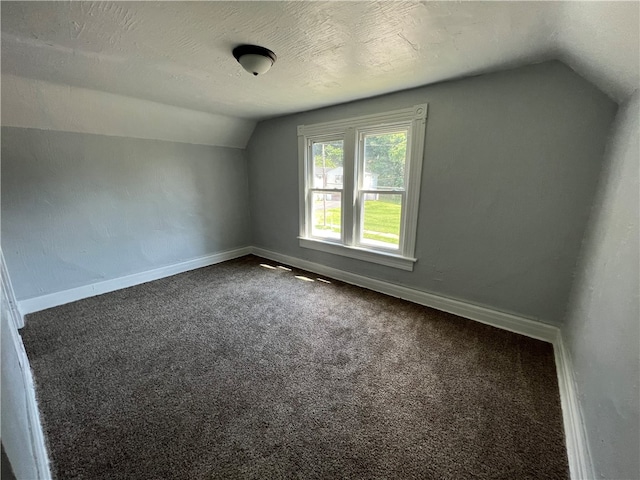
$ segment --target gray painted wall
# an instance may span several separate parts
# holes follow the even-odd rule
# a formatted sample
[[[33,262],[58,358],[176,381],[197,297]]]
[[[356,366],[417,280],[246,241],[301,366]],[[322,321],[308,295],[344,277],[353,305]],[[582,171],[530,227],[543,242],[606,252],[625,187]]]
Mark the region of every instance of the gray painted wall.
[[[615,103],[560,62],[548,63],[410,90],[377,98],[265,121],[258,125],[248,145],[253,245],[269,250],[426,291],[557,324],[563,320],[576,262],[601,168],[607,136],[617,108]],[[298,247],[298,167],[296,126],[402,108],[425,102],[429,104],[416,253],[419,260],[411,273]]]
[[[244,150],[159,141],[21,128],[2,127],[2,246],[17,299],[21,300],[161,267],[250,244],[247,166]]]
[[[608,161],[602,177],[570,304],[564,336],[572,358],[576,383],[597,478],[633,479],[640,478],[639,400],[640,376],[639,332],[640,316],[639,298],[640,286],[639,230],[640,204],[639,162],[640,156],[640,94],[637,90],[631,100],[621,108],[607,156]]]

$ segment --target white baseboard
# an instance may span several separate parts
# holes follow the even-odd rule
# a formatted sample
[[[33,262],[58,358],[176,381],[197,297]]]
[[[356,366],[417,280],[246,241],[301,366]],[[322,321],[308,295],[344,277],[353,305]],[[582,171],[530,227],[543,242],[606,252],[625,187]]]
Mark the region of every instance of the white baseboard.
[[[499,328],[551,343],[553,343],[558,333],[558,327],[526,318],[426,292],[359,275],[259,248],[255,247],[251,250],[255,255],[329,277],[395,297],[407,300]]]
[[[573,372],[569,355],[562,341],[561,331],[558,327],[522,317],[433,294],[428,293],[378,280],[373,279],[260,248],[254,247],[252,253],[258,256],[342,281],[440,310],[506,330],[551,343],[553,344],[559,387],[571,480],[589,480],[594,478],[590,454],[586,438],[586,434],[573,378]]]
[[[247,255],[253,250],[250,246],[237,249],[230,250],[151,270],[71,289],[19,301],[18,306],[21,314],[24,315],[83,299],[148,282],[191,270],[211,265]]]
[[[34,382],[32,376],[29,362],[18,329],[24,326],[24,320],[19,311],[2,251],[0,249],[0,260],[2,300],[7,302],[8,317],[5,323],[3,318],[2,336],[7,335],[10,342],[9,351],[3,353],[3,357],[16,355],[17,368],[11,366],[16,364],[12,361],[2,363],[2,389],[10,385],[22,391],[13,393],[19,398],[24,399],[24,410],[16,406],[11,400],[3,398],[3,413],[14,416],[13,420],[29,426],[26,431],[18,432],[11,431],[11,435],[2,439],[7,448],[7,453],[16,455],[11,461],[20,463],[20,471],[25,471],[36,476],[37,480],[51,480],[49,461],[36,399]],[[20,445],[29,445],[31,449],[31,455],[19,451]],[[26,419],[19,412],[26,411]],[[16,439],[12,435],[18,435]]]
[[[9,319],[2,331],[3,335],[8,335],[14,351],[6,354],[16,354],[19,371],[3,371],[3,385],[5,381],[4,375],[11,375],[15,380],[10,384],[23,391],[13,393],[24,399],[24,410],[19,409],[13,410],[15,406],[10,402],[6,407],[9,413],[18,416],[21,422],[29,427],[18,433],[12,431],[12,435],[22,436],[23,438],[3,437],[3,443],[13,442],[17,445],[30,445],[31,452],[21,452],[7,446],[7,453],[12,452],[17,455],[9,460],[14,463],[14,469],[23,472],[30,472],[28,476],[34,475],[36,480],[51,480],[49,461],[43,430],[36,398],[35,387],[28,358],[21,338],[14,323]],[[26,410],[26,418],[16,412]],[[3,413],[6,408],[3,404]],[[3,369],[8,367],[3,364]],[[15,462],[21,463],[18,466]]]
[[[374,279],[256,247],[246,247],[200,258],[140,273],[18,302],[20,313],[26,314],[89,297],[128,287],[243,256],[252,253],[261,257],[382,293],[414,302],[476,321],[553,344],[558,378],[570,471],[572,480],[593,479],[593,469],[585,430],[574,382],[570,357],[562,341],[561,331],[558,327],[504,312]],[[24,352],[25,373],[25,384],[30,386],[27,394],[30,404],[30,414],[34,435],[34,441],[40,461],[39,470],[49,475],[47,455],[36,403],[30,369]],[[17,341],[25,352],[16,329]]]
[[[572,363],[569,352],[564,344],[561,333],[559,331],[554,343],[554,351],[561,402],[569,466],[572,480],[589,480],[595,478],[590,450],[574,379]]]

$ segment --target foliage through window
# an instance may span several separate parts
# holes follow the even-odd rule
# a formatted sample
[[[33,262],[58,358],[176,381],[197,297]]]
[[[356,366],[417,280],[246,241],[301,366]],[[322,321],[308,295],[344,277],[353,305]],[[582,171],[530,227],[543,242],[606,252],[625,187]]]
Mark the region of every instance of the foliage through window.
[[[357,258],[409,270],[413,268],[420,177],[427,106],[418,104],[412,108],[336,122],[298,127],[301,178],[300,237],[301,246]]]

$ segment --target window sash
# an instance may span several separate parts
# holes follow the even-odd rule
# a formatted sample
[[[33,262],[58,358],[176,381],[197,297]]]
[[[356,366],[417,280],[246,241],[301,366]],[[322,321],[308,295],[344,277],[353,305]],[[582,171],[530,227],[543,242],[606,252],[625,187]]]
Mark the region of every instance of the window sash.
[[[337,243],[341,243],[344,235],[344,207],[343,198],[344,196],[342,190],[334,189],[309,189],[308,204],[309,208],[307,216],[307,231],[309,238],[318,239],[322,241]],[[325,195],[329,195],[335,193],[340,194],[340,235],[336,239],[331,235],[315,235],[314,232],[315,221],[314,210],[315,206],[314,203],[314,195],[318,194]],[[326,198],[322,199],[326,201]]]
[[[406,199],[406,191],[394,191],[362,190],[358,192],[355,208],[356,210],[356,229],[354,233],[355,245],[359,247],[375,250],[386,251],[403,254],[403,245],[405,230],[403,222],[404,218]],[[387,246],[371,244],[364,241],[365,200],[364,197],[368,194],[376,194],[401,195],[400,206],[401,211],[400,220],[399,238],[397,248],[391,245]]]
[[[329,242],[343,242],[345,226],[344,215],[345,208],[344,207],[344,174],[346,167],[345,162],[347,157],[347,153],[345,149],[345,142],[344,135],[328,134],[312,136],[307,139],[305,156],[306,160],[305,171],[305,204],[304,227],[304,235],[310,238],[314,238]],[[314,187],[314,179],[315,163],[313,152],[313,145],[319,143],[329,143],[332,142],[343,142],[343,188],[318,188]],[[341,193],[341,233],[339,239],[335,239],[313,235],[313,200],[314,192]]]
[[[354,206],[354,245],[372,250],[389,251],[403,255],[407,254],[405,246],[406,225],[406,187],[409,183],[409,177],[411,170],[411,144],[412,122],[407,121],[391,125],[364,127],[357,130],[358,148],[356,161],[357,165],[356,172],[357,178],[356,187],[356,200]],[[389,188],[364,188],[366,170],[365,163],[365,138],[369,136],[389,134],[404,132],[406,136],[406,154],[405,152],[403,187]],[[364,196],[368,194],[392,194],[401,195],[401,207],[400,228],[398,246],[392,246],[374,245],[364,242]]]

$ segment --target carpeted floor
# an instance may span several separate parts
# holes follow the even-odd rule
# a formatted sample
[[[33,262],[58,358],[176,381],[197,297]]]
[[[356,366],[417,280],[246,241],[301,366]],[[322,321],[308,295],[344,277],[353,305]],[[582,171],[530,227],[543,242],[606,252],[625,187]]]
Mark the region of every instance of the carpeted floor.
[[[37,394],[56,478],[98,479],[198,479],[202,478],[401,479],[557,479],[569,477],[552,345],[339,282],[303,281],[294,275],[318,276],[259,265],[276,263],[250,256],[29,315],[21,332],[37,383]]]

